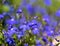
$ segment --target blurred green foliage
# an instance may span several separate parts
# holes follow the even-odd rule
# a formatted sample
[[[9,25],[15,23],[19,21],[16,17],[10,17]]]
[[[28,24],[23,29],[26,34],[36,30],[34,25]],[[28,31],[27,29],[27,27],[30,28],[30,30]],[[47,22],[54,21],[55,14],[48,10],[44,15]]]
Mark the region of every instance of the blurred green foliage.
[[[49,8],[48,6],[48,10],[50,9],[51,12],[55,12],[59,7],[60,9],[60,1],[58,0],[52,0],[52,4]],[[10,5],[14,6],[15,9],[17,9],[20,4],[21,4],[22,0],[5,0],[10,3]],[[6,10],[6,13],[8,11],[9,7],[2,4],[2,0],[0,0],[0,13],[3,13],[1,12]],[[43,0],[37,0],[36,2],[31,5],[38,5],[42,7],[47,8],[47,6],[44,5]]]
[[[12,4],[12,7],[13,5],[16,10],[20,4],[22,0],[6,0],[9,4],[10,2],[10,7]],[[2,0],[0,0],[0,12],[1,14],[4,10],[4,12],[8,12],[10,10],[9,7],[9,6],[2,4]]]
[[[20,4],[22,0],[7,0],[9,1],[11,5],[13,5],[16,10]]]
[[[6,5],[4,5],[3,4],[2,9],[4,12],[8,12],[10,7]]]

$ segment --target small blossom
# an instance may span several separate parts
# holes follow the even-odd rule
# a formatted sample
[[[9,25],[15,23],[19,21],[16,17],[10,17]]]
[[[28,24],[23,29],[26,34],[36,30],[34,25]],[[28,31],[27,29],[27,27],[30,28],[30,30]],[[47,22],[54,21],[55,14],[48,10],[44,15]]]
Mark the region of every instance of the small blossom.
[[[24,46],[28,46],[27,42],[26,44],[25,42]]]
[[[55,14],[57,17],[60,17],[60,9],[58,9]]]
[[[1,13],[0,15],[0,19],[3,19],[4,17]]]
[[[52,4],[52,0],[44,0],[44,4],[47,6],[51,6]]]
[[[34,28],[32,31],[33,34],[39,34],[39,32],[38,28]]]

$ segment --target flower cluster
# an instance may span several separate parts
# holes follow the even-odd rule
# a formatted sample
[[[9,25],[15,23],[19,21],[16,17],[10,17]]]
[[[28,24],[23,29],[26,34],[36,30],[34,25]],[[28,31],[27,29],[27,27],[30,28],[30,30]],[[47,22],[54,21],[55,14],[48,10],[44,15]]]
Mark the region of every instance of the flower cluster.
[[[1,8],[2,10],[0,12],[0,42],[1,46],[55,46],[53,44],[53,40],[55,37],[55,36],[59,35],[60,37],[60,20],[59,22],[60,18],[59,20],[60,14],[60,9],[57,9],[59,10],[52,12],[54,11],[50,9],[53,8],[51,6],[53,5],[53,1],[51,0],[44,0],[38,1],[40,0],[36,1],[38,0],[22,0],[21,3],[22,4],[20,4],[19,0],[15,1],[17,0],[14,1],[12,0],[11,1],[7,0],[2,0],[4,1],[0,1],[2,4],[1,3],[0,7],[3,7]],[[37,4],[42,2],[43,4],[42,5],[46,6],[44,7],[40,5],[42,4],[38,5],[40,4]],[[59,40],[56,41],[60,42]],[[19,3],[17,3],[18,1]],[[15,3],[16,2],[16,5]]]

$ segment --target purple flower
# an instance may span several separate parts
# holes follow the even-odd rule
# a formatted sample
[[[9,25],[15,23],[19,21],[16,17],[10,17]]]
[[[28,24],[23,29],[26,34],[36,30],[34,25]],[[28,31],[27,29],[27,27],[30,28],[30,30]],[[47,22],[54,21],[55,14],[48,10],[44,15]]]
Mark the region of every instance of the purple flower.
[[[26,20],[23,18],[22,17],[19,21],[20,24],[22,24],[26,23]]]
[[[50,16],[47,14],[45,14],[42,19],[43,19],[43,21],[47,22],[49,25],[50,21]]]
[[[12,5],[10,8],[10,12],[9,10],[10,13],[14,12],[14,7]]]
[[[20,25],[19,29],[21,29],[19,30],[26,32],[24,31],[30,30],[30,27],[27,25]]]
[[[26,27],[27,29],[26,25],[22,25],[18,28],[21,30],[26,31]]]
[[[14,26],[12,25],[8,25],[7,28],[9,30]]]
[[[27,11],[29,14],[30,15],[34,15],[35,14],[35,10],[33,6],[30,4],[29,3],[26,7]]]
[[[52,0],[44,0],[44,4],[47,6],[51,6],[52,4]]]
[[[36,24],[37,24],[38,21],[33,19],[31,22],[31,23]]]
[[[39,40],[36,40],[36,46],[42,46]]]
[[[0,15],[0,19],[3,19],[4,17],[1,13]]]
[[[44,31],[50,31],[50,27],[48,26],[44,26]]]
[[[48,43],[48,39],[44,36],[43,35],[42,40],[46,43]]]
[[[54,46],[54,44],[53,43],[49,43],[49,46]]]
[[[15,46],[15,41],[11,38],[10,37],[6,39],[6,43],[10,46]]]
[[[42,24],[40,22],[36,22],[38,23],[36,24],[31,27],[32,29],[36,28],[40,29]]]
[[[39,29],[38,28],[34,28],[32,31],[33,34],[39,34]]]
[[[18,38],[19,39],[24,36],[25,32],[21,31],[20,32],[16,32],[16,34]]]
[[[11,19],[6,20],[6,23],[10,25],[12,25],[16,24],[16,20],[13,18]]]
[[[10,4],[10,2],[5,0],[3,0],[3,4],[8,5]]]
[[[3,30],[2,32],[4,36],[4,38],[5,38],[9,37],[7,32],[5,31],[7,30]]]
[[[55,14],[57,17],[60,17],[60,9],[58,9]]]
[[[25,16],[22,12],[21,18],[19,18],[19,23],[22,24],[26,24],[27,23],[26,20]]]
[[[50,36],[53,34],[54,34],[55,29],[53,28],[55,27],[45,26],[45,29],[43,30],[45,30],[47,35]]]
[[[38,28],[38,25],[35,25],[31,27],[32,29],[37,28]]]
[[[15,27],[13,27],[9,29],[8,30],[7,32],[10,37],[18,31],[19,30]]]
[[[42,15],[47,13],[46,9],[42,7],[40,7],[39,13],[43,14]]]
[[[52,36],[54,33],[55,32],[51,30],[46,32],[47,36]]]
[[[28,46],[28,43],[24,43],[24,46]]]
[[[30,26],[37,25],[38,22],[36,20],[32,20],[30,21],[29,21],[28,25]]]
[[[36,46],[43,46],[41,44],[37,44]]]
[[[9,38],[7,38],[6,43],[7,41],[10,45],[12,41],[11,42]]]
[[[22,10],[19,8],[17,11],[17,13],[22,13]]]
[[[36,40],[36,44],[40,44],[40,40]]]

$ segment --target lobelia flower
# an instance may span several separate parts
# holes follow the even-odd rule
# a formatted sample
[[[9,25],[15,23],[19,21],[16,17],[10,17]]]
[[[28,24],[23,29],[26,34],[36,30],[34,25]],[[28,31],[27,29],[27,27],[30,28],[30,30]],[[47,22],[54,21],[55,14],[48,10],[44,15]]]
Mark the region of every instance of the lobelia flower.
[[[50,30],[52,29],[48,26],[45,26],[43,32],[45,32],[47,35],[48,36],[53,34],[53,30]]]
[[[6,42],[8,42],[8,44],[11,44],[11,42],[9,38],[7,38]]]
[[[26,7],[28,14],[32,16],[33,15],[34,17],[35,12],[35,8],[30,4],[29,3]]]
[[[60,9],[58,9],[55,14],[57,17],[60,17]]]
[[[38,23],[38,21],[33,19],[31,22],[31,23],[36,24]]]
[[[54,33],[55,32],[51,30],[46,32],[47,36],[52,36]]]
[[[37,21],[36,20],[33,20],[29,21],[28,25],[31,27],[34,25],[37,25]]]
[[[39,29],[38,28],[34,28],[32,31],[33,34],[39,34]]]
[[[42,46],[39,40],[36,40],[36,46]]]
[[[4,38],[8,38],[9,37],[7,31],[6,30],[2,30],[2,32],[4,36]]]
[[[44,0],[44,4],[47,6],[51,6],[52,4],[52,0]]]
[[[12,6],[10,6],[10,8],[9,12],[12,13],[14,12],[14,7]]]
[[[41,44],[37,44],[36,46],[43,46]]]
[[[4,12],[3,13],[4,16],[8,15],[8,13]]]
[[[22,13],[22,9],[19,8],[17,11],[17,13]]]
[[[30,28],[34,29],[35,28],[39,28],[38,25],[34,25]]]
[[[5,33],[7,33],[9,37],[13,37],[11,36],[16,33],[18,30],[18,28],[10,25],[11,26],[7,27],[7,32]]]
[[[7,38],[6,41],[9,46],[15,46],[15,41],[11,38]]]
[[[13,18],[11,19],[6,20],[6,23],[10,25],[12,25],[16,24],[16,20]]]
[[[13,25],[8,25],[7,28],[8,30],[12,30],[10,29],[14,27]]]
[[[0,19],[3,19],[4,17],[1,13],[0,15]]]
[[[40,44],[40,40],[36,40],[36,44]]]
[[[21,29],[19,30],[26,32],[24,31],[30,30],[30,27],[27,25],[20,25],[19,29]]]
[[[10,18],[11,18],[11,14],[8,12],[3,12],[3,15],[5,19]]]
[[[18,29],[15,27],[12,28],[7,31],[7,32],[9,36],[11,36],[16,33]]]
[[[19,39],[24,36],[25,32],[21,31],[17,32],[16,33],[16,34],[18,38]]]
[[[42,25],[40,22],[38,22],[30,28],[32,28],[32,29],[36,28],[40,29]]]
[[[45,26],[44,28],[46,29],[44,29],[46,32],[46,34],[53,34],[55,30],[55,28],[51,26]]]
[[[28,46],[28,43],[24,43],[24,46]]]
[[[24,24],[26,22],[25,18],[21,18],[19,21],[20,24]]]
[[[54,46],[53,43],[49,43],[49,46]]]
[[[46,9],[42,7],[40,7],[40,11],[39,11],[42,15],[47,13]]]
[[[48,43],[48,39],[44,36],[43,35],[42,40],[46,43]]]
[[[45,14],[42,18],[42,20],[46,22],[48,24],[50,24],[50,16],[47,14]]]
[[[3,0],[3,4],[8,5],[11,3],[5,0]]]
[[[21,30],[26,31],[26,27],[27,29],[26,25],[22,25],[18,28]]]
[[[26,20],[25,15],[22,13],[19,19],[19,24],[22,24],[27,23]]]

